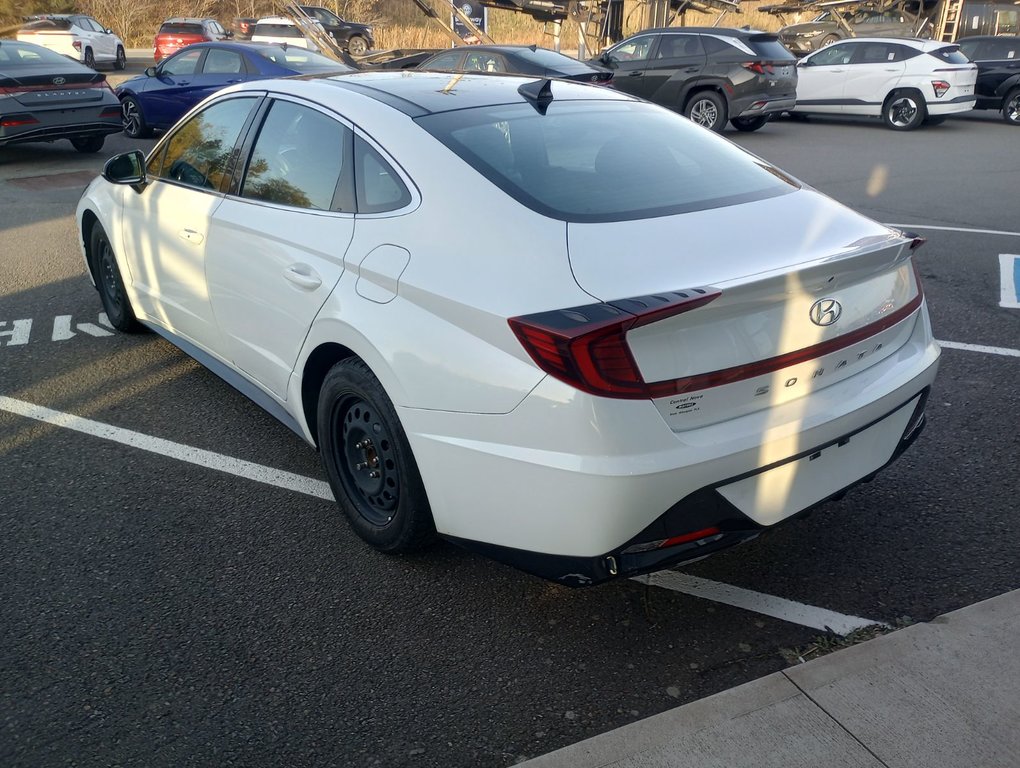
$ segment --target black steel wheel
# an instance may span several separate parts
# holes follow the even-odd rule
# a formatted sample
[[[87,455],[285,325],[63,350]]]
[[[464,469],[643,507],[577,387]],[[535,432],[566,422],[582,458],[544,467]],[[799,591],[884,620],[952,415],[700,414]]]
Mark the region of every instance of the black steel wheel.
[[[136,139],[147,138],[153,134],[146,121],[139,102],[133,96],[124,96],[121,105],[123,132],[130,138]]]
[[[353,56],[361,56],[367,53],[369,49],[367,40],[362,35],[354,35],[349,39],[347,49],[349,54]]]
[[[318,407],[317,422],[321,456],[332,488],[339,504],[357,534],[376,549],[395,554],[417,551],[433,541],[435,532],[426,492],[405,434],[391,402],[377,379],[361,359],[349,358],[338,363],[329,371],[322,385]]]
[[[771,120],[769,115],[752,117],[742,117],[734,118],[730,120],[731,125],[736,129],[743,132],[752,132],[758,130]]]
[[[1002,111],[1002,117],[1008,124],[1020,126],[1020,86],[1010,91],[1006,96],[1003,102]]]
[[[721,133],[727,121],[727,104],[723,97],[713,91],[700,91],[690,97],[684,109],[684,115],[697,124]]]
[[[914,130],[922,125],[927,117],[926,103],[922,95],[913,90],[898,90],[890,94],[883,105],[882,116],[886,126],[893,130],[904,131]]]
[[[126,54],[124,48],[121,46],[117,46],[116,56],[114,64],[114,69],[119,70],[124,70],[126,67]]]
[[[96,64],[93,50],[90,48],[86,48],[83,61],[84,65],[89,68],[95,69]]]
[[[99,152],[105,144],[105,136],[99,136],[82,136],[71,138],[70,140],[75,149],[80,152],[89,154]]]
[[[89,240],[89,251],[94,278],[104,309],[112,327],[122,332],[135,333],[144,330],[143,326],[138,322],[126,292],[113,249],[103,228],[97,221],[92,228]]]

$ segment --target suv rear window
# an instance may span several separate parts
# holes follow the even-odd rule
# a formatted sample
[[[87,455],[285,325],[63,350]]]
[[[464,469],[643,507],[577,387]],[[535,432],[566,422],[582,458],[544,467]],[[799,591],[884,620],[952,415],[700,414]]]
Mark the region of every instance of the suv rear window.
[[[296,25],[278,24],[257,24],[254,29],[253,36],[278,37],[290,37],[299,38],[304,37]]]
[[[793,60],[795,59],[794,55],[781,43],[777,36],[756,36],[748,39],[747,43],[761,58],[772,61]]]
[[[553,101],[542,116],[529,104],[504,105],[433,114],[418,118],[419,124],[498,187],[534,211],[563,221],[596,222],[642,219],[721,207],[781,195],[798,188],[794,181],[739,148],[671,112],[649,104],[628,102]]]
[[[159,34],[191,34],[204,35],[203,27],[199,24],[177,23],[164,23],[159,30]]]
[[[72,25],[70,19],[64,18],[59,19],[44,19],[32,21],[23,25],[21,29],[25,31],[50,30],[69,30]]]
[[[971,62],[960,50],[959,46],[954,45],[940,48],[927,52],[932,56],[944,62],[954,64],[966,64]]]

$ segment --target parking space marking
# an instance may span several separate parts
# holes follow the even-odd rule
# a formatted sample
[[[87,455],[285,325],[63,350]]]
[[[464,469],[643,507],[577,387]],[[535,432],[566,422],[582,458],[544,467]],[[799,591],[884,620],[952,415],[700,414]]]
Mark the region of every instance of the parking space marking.
[[[1018,297],[1020,293],[1020,255],[1010,254],[1000,254],[1001,296],[999,307],[1010,308],[1020,308],[1020,301]]]
[[[840,635],[846,635],[855,630],[875,625],[889,626],[883,622],[838,613],[821,608],[673,571],[666,570],[642,576],[634,577],[635,581],[660,587],[750,611],[822,631],[829,630]]]
[[[1015,349],[963,343],[940,340],[936,342],[943,348],[962,350],[1003,356],[1012,357],[1020,357],[1020,349]]]
[[[124,445],[280,488],[294,491],[329,501],[335,500],[328,483],[209,451],[132,431],[8,397],[0,395],[0,409],[5,411],[48,424],[108,440]]]

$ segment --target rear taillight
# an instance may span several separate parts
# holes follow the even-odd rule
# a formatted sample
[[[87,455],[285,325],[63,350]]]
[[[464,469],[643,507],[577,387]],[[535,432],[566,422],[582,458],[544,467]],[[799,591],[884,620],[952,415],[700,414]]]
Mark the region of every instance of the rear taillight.
[[[684,544],[695,543],[703,545],[721,538],[723,532],[717,527],[709,527],[701,530],[664,539],[650,541],[628,547],[620,554],[632,554],[668,548]]]
[[[936,80],[931,82],[936,98],[941,98],[951,87],[948,82],[941,80]]]
[[[774,67],[772,63],[752,62],[746,62],[741,65],[750,71],[763,75],[767,73],[772,75],[774,72]]]
[[[0,118],[0,127],[4,128],[29,125],[38,123],[38,120],[29,114],[16,114],[14,115],[10,115]]]
[[[72,43],[73,48],[78,51],[80,52],[82,47],[82,43],[78,40],[74,40]]]
[[[121,107],[118,106],[106,107],[100,114],[100,117],[120,117],[122,113]]]
[[[665,396],[662,385],[668,390],[672,382],[650,383],[644,381],[626,342],[627,331],[704,306],[722,295],[720,290],[699,288],[664,293],[510,318],[509,325],[534,362],[546,373],[589,394],[622,399],[641,399]]]

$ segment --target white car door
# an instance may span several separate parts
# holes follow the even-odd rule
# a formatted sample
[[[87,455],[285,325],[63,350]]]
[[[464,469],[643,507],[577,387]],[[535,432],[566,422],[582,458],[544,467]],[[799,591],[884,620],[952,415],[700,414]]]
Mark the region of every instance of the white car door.
[[[826,113],[842,113],[845,84],[853,54],[854,43],[844,42],[831,45],[803,59],[798,65],[797,105],[794,111]]]
[[[268,110],[258,131],[244,175],[235,180],[235,187],[214,213],[206,255],[206,271],[210,299],[228,355],[237,367],[284,401],[291,373],[311,323],[344,271],[344,257],[354,233],[353,130],[337,118],[306,103],[280,98],[268,101]]]
[[[209,221],[220,203],[236,157],[238,140],[259,96],[247,95],[218,102],[199,112],[167,136],[150,158],[147,168],[148,184],[142,189],[124,193],[122,232],[124,256],[137,297],[137,310],[163,328],[223,358],[223,347],[212,312],[206,281],[206,258]]]
[[[845,112],[850,114],[879,115],[886,97],[895,88],[902,78],[905,68],[904,50],[912,50],[896,43],[883,41],[860,41],[855,44],[855,48],[846,78],[844,92]]]

